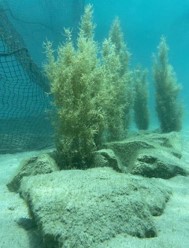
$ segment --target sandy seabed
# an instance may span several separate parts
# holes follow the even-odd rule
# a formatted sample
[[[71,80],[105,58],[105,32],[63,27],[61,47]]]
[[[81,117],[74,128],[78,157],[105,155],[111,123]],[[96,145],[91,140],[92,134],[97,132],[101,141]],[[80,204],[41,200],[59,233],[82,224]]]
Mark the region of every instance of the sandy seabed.
[[[178,176],[168,180],[158,179],[164,184],[170,187],[173,193],[168,203],[164,212],[161,216],[154,218],[158,231],[158,237],[147,239],[141,239],[133,237],[125,237],[122,235],[118,236],[109,242],[105,247],[114,248],[189,248],[189,177]],[[17,224],[20,218],[29,218],[27,207],[24,201],[17,194],[9,192],[6,185],[14,174],[22,160],[39,154],[45,151],[38,151],[36,152],[32,152],[0,155],[0,248],[42,248],[43,246],[41,240],[36,231],[26,230]],[[183,154],[183,159],[189,170],[189,132],[182,132]]]

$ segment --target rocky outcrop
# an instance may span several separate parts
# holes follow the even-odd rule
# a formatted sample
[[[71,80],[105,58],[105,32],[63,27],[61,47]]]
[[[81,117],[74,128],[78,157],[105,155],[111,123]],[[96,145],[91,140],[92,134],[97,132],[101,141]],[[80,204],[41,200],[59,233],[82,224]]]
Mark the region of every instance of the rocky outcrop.
[[[7,186],[10,191],[14,191],[17,192],[20,186],[21,181],[23,177],[33,176],[33,175],[50,173],[54,171],[55,171],[59,170],[57,165],[54,159],[48,154],[42,154],[37,157],[33,157],[28,159],[28,160],[23,161],[20,166],[11,180],[7,185]]]
[[[178,133],[172,132],[174,133],[165,134],[153,133],[147,134],[135,135],[123,141],[107,143],[104,145],[103,149],[95,153],[94,160],[94,167],[103,166],[109,166],[120,172],[135,174],[140,175],[147,177],[151,177],[162,178],[167,179],[175,176],[179,174],[185,176],[189,174],[184,165],[181,159],[182,154],[181,151],[181,143],[180,138]]]
[[[157,231],[153,221],[153,216],[158,216],[162,214],[171,193],[165,185],[161,186],[161,180],[154,178],[162,178],[166,179],[178,175],[188,175],[187,171],[182,163],[179,137],[177,133],[161,134],[149,134],[135,135],[124,141],[107,143],[102,149],[94,153],[94,160],[88,167],[99,167],[86,170],[68,170],[60,171],[57,166],[55,161],[51,155],[45,154],[30,159],[23,163],[16,175],[8,185],[9,190],[19,191],[27,203],[31,214],[31,220],[23,219],[18,223],[28,229],[36,225],[47,248],[60,247],[96,248],[101,244],[121,234],[135,236],[142,238],[148,237],[148,238],[157,236]]]
[[[166,188],[158,183],[156,179],[150,179],[119,173],[110,168],[96,168],[85,170],[71,170],[56,172],[47,175],[38,175],[22,179],[20,190],[22,196],[28,204],[31,213],[40,231],[46,246],[47,247],[75,247],[79,248],[92,247],[96,247],[101,243],[114,237],[119,234],[128,234],[132,236],[142,237],[153,237],[157,235],[157,231],[152,217],[162,214],[171,192]]]
[[[182,160],[181,143],[180,138],[178,133],[173,132],[166,134],[153,133],[134,135],[122,141],[116,142],[106,143],[102,149],[94,153],[94,158],[92,164],[88,167],[110,167],[119,172],[127,173],[149,177],[163,178],[166,179],[173,177],[179,174],[184,176],[189,175],[189,173],[184,166]],[[23,162],[13,178],[7,185],[10,191],[18,191],[22,177],[50,173],[59,170],[55,160],[56,155],[52,153],[50,154],[42,154],[37,157],[33,157]]]

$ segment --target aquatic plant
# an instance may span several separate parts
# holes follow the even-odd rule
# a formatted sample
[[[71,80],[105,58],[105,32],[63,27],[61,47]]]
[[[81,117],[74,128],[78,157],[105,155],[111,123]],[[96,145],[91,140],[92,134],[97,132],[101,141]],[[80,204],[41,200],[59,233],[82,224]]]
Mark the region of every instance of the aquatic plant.
[[[182,107],[181,103],[178,98],[180,91],[181,87],[178,83],[176,77],[173,67],[169,64],[168,55],[168,48],[165,37],[162,37],[158,48],[158,52],[154,59],[153,72],[155,85],[156,95],[156,109],[160,123],[161,130],[164,132],[179,131],[182,126]]]
[[[121,64],[120,75],[124,75],[127,71],[128,73],[128,68],[129,60],[131,55],[128,50],[127,46],[124,40],[124,36],[122,31],[119,18],[117,16],[113,22],[111,28],[110,27],[109,38],[110,38],[112,43],[115,45],[115,49],[116,53],[119,57],[119,59]]]
[[[87,5],[81,20],[76,46],[73,45],[73,39],[70,30],[65,29],[66,42],[58,47],[56,59],[51,42],[46,42],[45,46],[48,61],[45,67],[46,72],[51,84],[51,92],[54,97],[54,103],[57,110],[57,117],[54,122],[56,127],[56,141],[57,153],[63,168],[86,168],[90,166],[94,152],[101,147],[102,141],[114,141],[124,138],[125,132],[128,127],[129,113],[131,108],[132,98],[132,90],[130,73],[128,67],[129,56],[130,56],[124,41],[119,22],[116,20],[111,29],[109,37],[104,41],[101,51],[94,39],[94,32],[95,26],[92,20],[93,9],[91,5]]]
[[[123,139],[125,135],[129,125],[130,117],[130,113],[132,105],[133,99],[133,93],[131,81],[131,75],[128,66],[130,54],[125,43],[119,20],[120,19],[116,18],[113,23],[110,30],[109,34],[109,38],[104,41],[103,45],[102,54],[105,71],[106,78],[105,79],[105,86],[108,91],[108,100],[106,105],[107,117],[107,128],[108,140],[116,140]]]
[[[134,107],[134,115],[136,126],[137,126],[139,130],[147,130],[149,125],[149,120],[148,101],[148,93],[146,75],[147,77],[147,71],[143,69],[140,67],[139,67],[134,71],[133,75],[134,87],[135,94]]]
[[[66,43],[59,46],[57,53],[57,60],[55,58],[51,43],[47,42],[45,46],[48,62],[45,67],[46,72],[51,83],[51,91],[54,97],[54,102],[57,109],[56,130],[57,141],[56,145],[59,156],[61,155],[62,165],[65,168],[84,168],[89,166],[90,161],[93,151],[96,150],[100,143],[104,123],[103,108],[102,110],[103,100],[101,93],[101,85],[103,81],[103,75],[97,54],[97,45],[93,38],[94,30],[94,26],[92,20],[92,15],[93,11],[91,5],[88,5],[81,20],[79,33],[77,41],[77,47],[74,48],[70,30],[65,30],[67,39]]]
[[[102,52],[102,57],[104,73],[104,82],[103,86],[106,93],[105,96],[104,108],[106,116],[105,120],[106,122],[106,130],[105,134],[108,141],[119,140],[123,138],[124,132],[124,125],[123,120],[124,116],[125,100],[125,87],[123,78],[120,77],[120,73],[121,65],[119,57],[116,53],[114,44],[112,43],[110,39],[106,39],[103,43]]]

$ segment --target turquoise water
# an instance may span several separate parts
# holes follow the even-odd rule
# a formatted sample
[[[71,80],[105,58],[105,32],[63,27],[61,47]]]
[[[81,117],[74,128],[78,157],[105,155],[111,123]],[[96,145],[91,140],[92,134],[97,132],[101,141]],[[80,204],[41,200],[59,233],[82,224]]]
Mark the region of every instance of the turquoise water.
[[[108,0],[79,1],[59,0],[54,1],[48,0],[30,0],[20,1],[8,0],[3,2],[4,6],[8,9],[7,13],[17,29],[22,36],[30,52],[36,63],[42,65],[45,60],[42,45],[43,41],[47,39],[52,40],[55,46],[63,40],[63,27],[70,27],[74,30],[78,23],[83,6],[85,4],[91,3],[94,8],[94,21],[96,24],[96,40],[101,41],[107,36],[110,26],[114,18],[118,16],[120,19],[126,42],[131,53],[132,57],[130,62],[132,66],[140,64],[147,68],[149,72],[149,84],[152,85],[152,54],[155,53],[161,36],[165,36],[170,49],[169,54],[170,62],[174,67],[178,80],[183,88],[181,95],[185,108],[185,113],[184,120],[188,121],[189,118],[187,113],[189,89],[188,84],[188,72],[189,58],[188,54],[189,32],[189,4],[188,0],[163,0],[157,1],[145,0],[118,0],[120,1]]]
[[[189,39],[189,1],[185,0],[180,1],[178,0],[162,0],[158,1],[144,0],[112,1],[106,0],[102,1],[99,0],[95,1],[86,1],[93,3],[95,10],[95,20],[97,24],[97,36],[99,39],[103,39],[107,33],[112,20],[115,16],[119,16],[122,26],[127,44],[132,54],[131,63],[135,65],[141,64],[149,69],[150,84],[152,84],[151,76],[152,72],[151,65],[152,67],[152,56],[156,51],[159,41],[159,39],[163,34],[166,38],[170,49],[169,52],[170,63],[174,66],[178,81],[182,86],[181,97],[184,104],[185,112],[184,119],[185,123],[188,123],[189,117],[187,109],[188,109],[188,104],[189,90],[188,81],[189,51],[188,47]]]
[[[47,111],[52,109],[52,101],[50,92],[45,83],[49,83],[47,79],[42,77],[44,70],[44,64],[47,63],[43,45],[44,41],[52,41],[55,51],[59,44],[65,42],[64,28],[71,29],[75,46],[80,21],[85,5],[89,3],[93,5],[94,12],[95,34],[94,38],[100,47],[107,36],[114,18],[119,17],[125,41],[131,55],[129,63],[129,69],[134,70],[139,64],[149,72],[147,77],[149,96],[148,103],[150,115],[150,130],[158,129],[159,125],[155,105],[155,94],[152,68],[153,62],[153,54],[157,53],[157,48],[162,34],[166,39],[169,49],[169,63],[173,66],[178,82],[182,88],[179,97],[184,107],[183,128],[180,133],[182,140],[182,158],[180,162],[188,171],[189,157],[189,135],[188,124],[189,118],[188,103],[189,89],[188,82],[189,52],[189,0],[55,0],[0,0],[0,109],[0,182],[1,186],[0,203],[0,248],[22,248],[43,247],[41,237],[35,229],[27,230],[18,225],[20,220],[27,222],[30,218],[26,204],[18,195],[8,191],[7,185],[17,170],[22,160],[53,150],[42,150],[46,148],[54,148],[54,130],[50,124],[54,116]],[[125,237],[121,234],[110,241],[109,248],[132,247],[147,248],[158,247],[188,248],[188,192],[189,178],[179,175],[167,180],[161,178],[156,181],[170,187],[173,193],[162,215],[154,218],[158,231],[158,238],[138,239],[134,237]],[[132,117],[130,129],[137,129]],[[77,145],[68,150],[77,154]],[[106,157],[102,152],[102,160],[105,161],[103,165],[107,166]],[[117,238],[120,239],[117,246],[113,245]],[[45,198],[51,200],[49,196],[44,194]],[[173,140],[175,148],[178,142]],[[56,247],[56,243],[51,245],[48,247]],[[175,165],[179,161],[175,157]],[[113,152],[112,160],[116,159]],[[132,149],[129,155],[133,156]],[[161,148],[159,152],[161,158]],[[78,186],[76,181],[76,190]]]

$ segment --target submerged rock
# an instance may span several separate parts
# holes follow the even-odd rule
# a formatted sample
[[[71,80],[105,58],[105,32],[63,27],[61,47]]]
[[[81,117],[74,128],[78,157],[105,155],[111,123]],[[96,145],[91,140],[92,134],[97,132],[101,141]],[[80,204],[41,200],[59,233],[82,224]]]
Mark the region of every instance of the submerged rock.
[[[54,159],[48,154],[42,154],[37,157],[33,157],[28,159],[28,160],[23,161],[18,169],[12,179],[7,185],[7,186],[10,191],[14,191],[17,192],[20,186],[21,181],[23,177],[33,176],[33,175],[50,173],[54,171],[55,171],[59,170],[57,165]]]
[[[173,155],[166,151],[162,150],[155,150],[155,152],[152,148],[151,150],[141,152],[137,157],[135,162],[130,170],[130,173],[144,176],[148,177],[152,177],[168,179],[177,175],[181,175],[185,176],[188,174],[182,163],[179,159],[174,157]]]
[[[110,167],[119,172],[122,172],[122,170],[119,162],[117,157],[112,149],[102,149],[100,150],[99,150],[94,153],[93,162],[93,166],[96,167]]]
[[[172,132],[174,133],[163,134],[155,133],[136,135],[127,139],[123,141],[107,143],[104,145],[104,149],[99,151],[95,156],[99,156],[100,153],[106,162],[106,166],[109,166],[122,172],[140,175],[147,177],[151,177],[162,178],[167,179],[175,176],[179,174],[185,176],[189,174],[187,170],[184,167],[184,165],[181,159],[182,155],[181,148],[181,143],[180,138],[178,133]],[[102,166],[97,159],[94,159],[95,167]],[[113,154],[113,158],[112,156],[106,154]],[[103,161],[102,157],[100,161]],[[111,163],[113,159],[114,163]]]
[[[101,243],[114,237],[120,234],[127,234],[141,238],[158,236],[153,220],[152,216],[160,215],[163,211],[170,195],[170,191],[164,186],[163,187],[154,179],[150,179],[119,173],[110,168],[96,168],[85,170],[71,170],[56,172],[47,175],[38,175],[27,178],[23,178],[20,189],[21,194],[28,204],[31,213],[43,237],[46,247],[75,247],[79,248],[92,247],[96,247]]]

